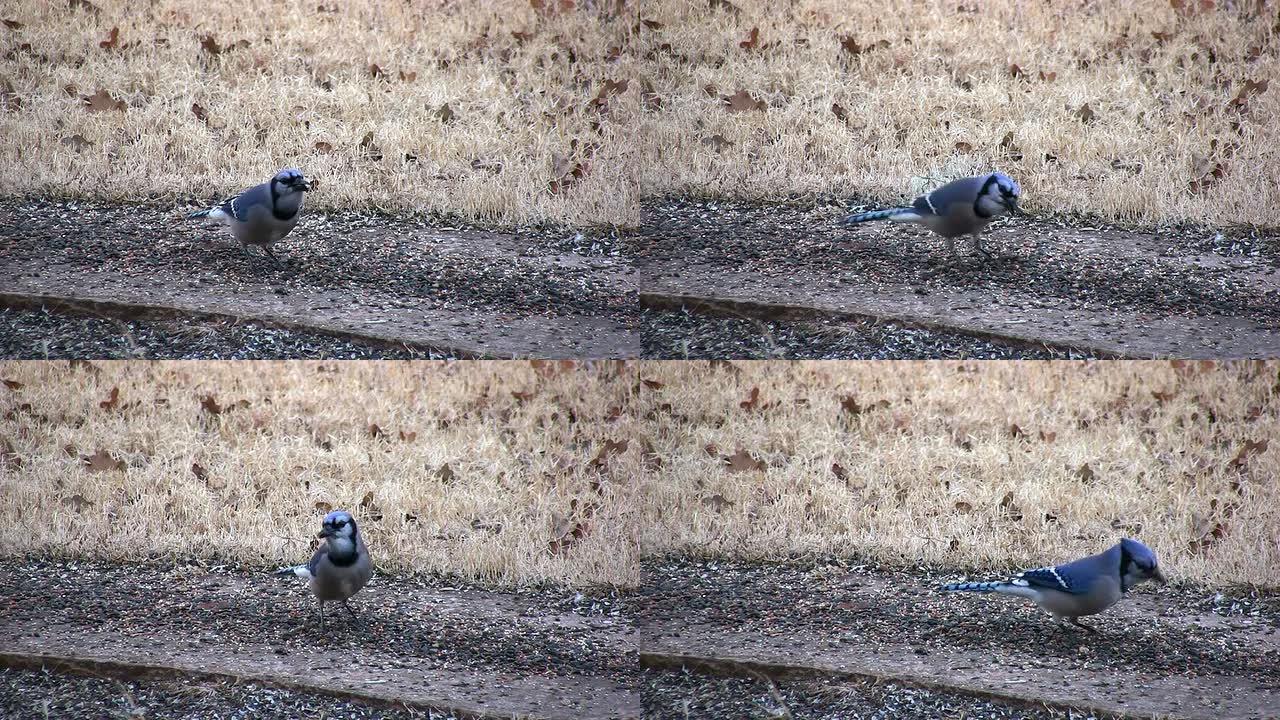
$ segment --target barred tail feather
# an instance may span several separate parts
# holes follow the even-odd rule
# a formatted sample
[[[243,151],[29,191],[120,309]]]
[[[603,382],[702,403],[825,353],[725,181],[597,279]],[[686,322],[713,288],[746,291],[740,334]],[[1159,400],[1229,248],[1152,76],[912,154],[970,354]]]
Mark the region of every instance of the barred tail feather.
[[[189,219],[210,218],[216,220],[223,220],[226,216],[223,210],[215,207],[189,213],[186,217]]]
[[[274,574],[279,575],[293,575],[305,579],[310,579],[312,575],[308,566],[304,564],[295,566],[284,567],[276,570]]]
[[[918,221],[922,218],[913,208],[894,208],[891,209],[867,212],[850,215],[844,218],[843,224],[853,224],[884,219],[900,222]]]
[[[945,584],[939,587],[939,590],[945,592],[999,592],[1009,583],[1001,582],[966,582],[964,583],[955,583]]]

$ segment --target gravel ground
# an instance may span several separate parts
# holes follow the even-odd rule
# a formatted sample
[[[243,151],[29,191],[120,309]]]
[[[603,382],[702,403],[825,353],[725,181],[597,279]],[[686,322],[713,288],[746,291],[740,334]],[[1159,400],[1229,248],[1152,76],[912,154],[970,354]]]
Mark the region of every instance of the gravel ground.
[[[1183,262],[1188,255],[1207,254],[1231,267],[1234,260],[1272,269],[1280,267],[1280,237],[1257,232],[1212,230],[1181,227],[1163,229],[1158,233],[1136,233],[1094,222],[1041,217],[1025,220],[1001,220],[989,234],[987,246],[1002,259],[984,263],[966,255],[939,272],[940,261],[947,260],[941,240],[921,228],[885,223],[854,232],[838,220],[857,208],[838,198],[825,197],[804,202],[767,203],[681,198],[650,199],[642,203],[641,226],[630,241],[637,267],[659,275],[666,268],[695,263],[773,275],[808,268],[827,273],[856,269],[861,284],[906,284],[928,292],[940,288],[982,288],[993,292],[1034,290],[1036,295],[1063,298],[1077,308],[1133,310],[1155,314],[1225,314],[1273,323],[1280,315],[1280,290],[1258,288],[1244,276],[1223,271],[1225,266]],[[1150,244],[1154,252],[1132,252],[1135,241]],[[968,252],[968,241],[960,239],[956,249]]]
[[[917,720],[921,718],[962,718],[982,720],[1071,718],[1081,720],[1096,718],[1094,714],[1082,711],[1071,712],[999,703],[962,694],[907,686],[899,683],[851,680],[801,679],[775,682],[761,678],[728,678],[692,672],[646,670],[643,697],[646,720],[687,720],[691,718],[721,718],[775,720],[792,717],[797,720],[864,718]]]
[[[222,643],[242,642],[287,647],[315,625],[315,606],[302,584],[260,570],[227,566],[120,565],[83,561],[4,561],[0,561],[0,606],[13,620],[39,620],[47,624],[80,623],[91,617],[102,631],[138,632],[208,635]],[[516,617],[509,623],[494,624],[490,619],[461,616],[422,617],[419,600],[423,594],[444,589],[485,591],[477,586],[436,577],[392,577],[379,575],[369,584],[379,595],[375,606],[368,588],[353,600],[369,629],[359,633],[333,632],[328,635],[332,650],[371,654],[385,659],[398,655],[410,658],[421,667],[485,667],[525,673],[605,675],[625,679],[634,667],[634,655],[626,648],[613,646],[594,635],[591,627],[553,627]],[[619,617],[615,600],[609,596],[547,588],[518,594],[530,620],[536,620],[540,611]],[[233,604],[216,599],[216,589],[227,579],[251,582],[254,592],[238,594]],[[332,606],[327,613],[335,624],[347,618]]]
[[[397,216],[357,212],[305,212],[294,231],[274,248],[285,267],[277,267],[257,249],[242,253],[225,228],[182,219],[182,214],[196,205],[179,208],[148,205],[121,205],[84,201],[0,199],[0,238],[4,238],[3,254],[20,260],[36,256],[50,263],[94,273],[210,273],[222,284],[244,279],[272,282],[283,294],[298,286],[367,289],[370,294],[398,296],[426,308],[470,307],[539,314],[607,313],[623,308],[625,288],[611,287],[587,263],[543,263],[548,256],[620,257],[624,247],[616,231],[526,226],[505,233],[431,215]],[[454,244],[437,240],[440,233],[456,233],[510,249],[490,256],[455,251]]]
[[[425,718],[429,714],[423,710],[378,708],[325,695],[271,687],[255,683],[196,678],[127,680],[67,674],[59,672],[0,668],[0,715],[11,720],[47,720],[51,718],[168,718],[222,720],[226,719],[263,720],[335,717],[356,720]],[[458,716],[436,709],[429,716],[435,720],[453,720]]]
[[[124,320],[101,316],[45,310],[0,309],[0,357],[15,359],[433,359],[453,357],[449,352],[383,343],[361,343],[327,334],[275,327],[252,321],[239,322],[213,317],[204,318],[187,316]]]
[[[1031,604],[933,591],[938,584],[958,579],[958,573],[920,569],[909,571],[873,565],[857,565],[835,557],[806,562],[766,563],[673,559],[645,563],[644,585],[635,596],[635,606],[626,609],[638,627],[669,628],[704,625],[787,637],[811,632],[838,643],[854,641],[866,647],[878,643],[907,644],[925,653],[947,648],[976,650],[998,657],[1025,657],[1026,647],[1036,647],[1041,660],[1123,674],[1135,668],[1171,676],[1229,676],[1247,678],[1267,687],[1280,687],[1280,652],[1239,641],[1229,624],[1165,622],[1165,614],[1208,615],[1249,622],[1265,633],[1280,634],[1280,595],[1167,587],[1159,590],[1159,615],[1141,624],[1112,611],[1088,620],[1100,632],[1087,645],[1080,642],[1084,633],[1061,628]]]
[[[687,311],[645,310],[641,319],[641,339],[644,357],[656,359],[921,359],[1075,359],[1095,357],[1087,353],[1044,347],[1004,344],[963,334],[908,327],[896,323],[825,319],[782,321],[716,317]]]

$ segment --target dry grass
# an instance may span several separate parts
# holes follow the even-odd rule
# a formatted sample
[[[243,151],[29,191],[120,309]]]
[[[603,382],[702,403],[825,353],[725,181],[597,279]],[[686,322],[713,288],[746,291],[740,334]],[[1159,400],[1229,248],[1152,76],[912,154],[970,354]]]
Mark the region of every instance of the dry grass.
[[[771,197],[787,193],[850,192],[894,203],[951,178],[1000,168],[1021,180],[1031,210],[1077,211],[1117,219],[1150,222],[1181,220],[1280,226],[1280,122],[1280,85],[1248,94],[1245,83],[1280,77],[1280,45],[1276,2],[1218,2],[1215,10],[1179,14],[1168,0],[1078,2],[1071,0],[1008,3],[806,0],[790,3],[730,0],[736,11],[683,0],[648,0],[642,16],[661,25],[640,37],[641,77],[653,90],[648,103],[662,108],[645,116],[638,180],[647,193],[697,193]],[[765,110],[728,113],[722,99],[745,89]],[[864,52],[853,54],[840,45],[846,36]],[[759,29],[755,47],[744,48],[753,27]],[[1193,193],[1190,184],[1208,176],[1208,184]],[[1093,119],[1080,117],[1086,104]],[[1246,92],[1242,107],[1232,102]]]
[[[353,510],[381,568],[441,571],[505,585],[541,582],[630,585],[638,580],[636,545],[628,530],[640,461],[637,449],[606,452],[602,469],[593,463],[611,441],[623,441],[633,433],[627,407],[633,395],[635,369],[610,363],[544,378],[524,362],[417,363],[213,362],[113,362],[78,370],[58,361],[0,364],[0,377],[22,386],[0,390],[4,418],[0,419],[0,553],[13,556],[42,552],[132,560],[154,555],[228,558],[259,565],[302,562],[326,506]],[[223,412],[212,414],[201,402],[209,394]],[[98,472],[85,462],[103,450]]]
[[[649,478],[639,540],[646,551],[763,557],[810,553],[856,553],[896,563],[976,567],[1033,566],[1101,550],[1127,534],[1154,547],[1172,577],[1214,583],[1245,583],[1275,587],[1280,573],[1280,443],[1280,362],[1227,364],[1206,372],[1193,363],[1178,371],[1167,362],[740,363],[737,371],[695,362],[645,363],[642,377],[663,384],[646,392],[640,407],[651,419],[639,430],[663,467]],[[744,449],[737,471],[724,461]],[[862,409],[856,414],[841,406],[847,396]],[[755,405],[746,410],[753,388],[760,390]],[[1272,439],[1265,450],[1245,444]]]
[[[628,45],[635,11],[608,3],[580,2],[572,13],[537,13],[526,0],[493,3],[376,1],[364,3],[266,0],[220,3],[179,0],[153,5],[117,0],[91,0],[98,10],[70,9],[67,0],[5,2],[0,18],[21,26],[0,25],[0,177],[0,193],[92,196],[116,199],[207,197],[266,181],[279,167],[298,166],[323,183],[309,201],[318,206],[444,211],[486,221],[633,224],[639,213],[627,152],[639,107],[637,87],[610,94],[602,108],[593,104],[607,83],[635,76],[635,60],[617,49]],[[83,99],[105,90],[126,109],[88,112]],[[212,35],[222,53],[201,49],[204,35]],[[550,183],[567,175],[570,183],[553,194]],[[119,29],[115,47],[103,48],[114,27]],[[454,117],[440,117],[445,104]]]
[[[641,553],[687,553],[761,558],[813,553],[855,553],[897,563],[984,567],[1036,564],[1092,552],[1130,534],[1154,546],[1172,576],[1214,584],[1249,583],[1274,587],[1280,564],[1280,445],[1280,362],[1177,366],[1166,362],[959,362],[742,363],[726,368],[695,362],[600,363],[568,371],[523,363],[138,362],[71,368],[60,362],[2,363],[0,378],[19,384],[0,391],[0,547],[5,555],[40,553],[134,559],[145,556],[228,558],[263,566],[301,560],[326,506],[353,509],[385,569],[445,571],[493,583],[636,584]],[[634,402],[637,370],[648,382]],[[203,405],[211,395],[220,414]]]

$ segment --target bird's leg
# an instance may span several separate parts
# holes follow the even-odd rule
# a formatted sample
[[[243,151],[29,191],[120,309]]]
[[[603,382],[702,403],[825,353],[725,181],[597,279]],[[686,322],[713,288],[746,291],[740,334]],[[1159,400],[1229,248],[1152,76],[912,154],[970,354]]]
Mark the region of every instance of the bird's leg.
[[[324,601],[318,599],[318,603],[320,624],[320,631],[323,633],[325,629],[325,625],[324,612],[323,607]]]
[[[983,246],[980,233],[973,233],[972,237],[975,251],[982,255],[985,260],[989,261],[993,259],[993,255]]]
[[[361,621],[347,600],[343,600],[342,605],[346,610],[352,619],[358,623]]]
[[[269,257],[270,257],[277,267],[283,268],[284,264],[280,261],[278,257],[273,253],[268,245],[263,245],[264,250]]]
[[[1069,623],[1078,627],[1082,628],[1087,631],[1091,633],[1097,633],[1098,631],[1090,626],[1084,624],[1080,621],[1078,617],[1069,617],[1067,619]]]

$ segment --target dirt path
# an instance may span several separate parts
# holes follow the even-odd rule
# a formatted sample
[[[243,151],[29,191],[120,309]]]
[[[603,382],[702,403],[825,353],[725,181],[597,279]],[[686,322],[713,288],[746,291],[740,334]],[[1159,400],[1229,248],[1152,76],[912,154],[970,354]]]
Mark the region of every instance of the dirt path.
[[[1280,716],[1280,597],[1260,601],[1165,589],[1157,593],[1142,590],[1095,620],[1096,635],[1057,626],[1035,608],[1006,598],[935,593],[932,588],[945,577],[819,563],[804,565],[753,565],[721,561],[671,562],[649,566],[634,617],[642,632],[641,664],[656,669],[684,666],[718,674],[763,677],[819,676],[834,680],[878,679],[1016,703],[1044,704],[1138,717],[1199,718],[1259,718]]]
[[[112,664],[242,679],[367,699],[374,703],[397,702],[486,717],[575,718],[638,718],[639,696],[633,691],[634,641],[629,624],[610,609],[608,598],[564,598],[553,595],[496,593],[379,575],[356,599],[362,625],[350,621],[337,607],[330,608],[328,632],[318,632],[314,605],[297,579],[188,566],[166,569],[79,562],[58,565],[0,563],[0,615],[5,631],[0,637],[0,652],[11,661],[38,656]]]
[[[112,303],[187,312],[207,312],[452,350],[463,355],[563,357],[631,357],[640,351],[633,323],[637,311],[630,265],[622,259],[619,241],[609,235],[535,231],[507,234],[433,225],[422,219],[310,213],[276,249],[287,265],[279,269],[258,252],[246,258],[224,230],[186,222],[171,208],[34,201],[0,203],[0,292]]]
[[[837,224],[844,207],[759,206],[745,203],[667,200],[646,204],[632,252],[639,271],[642,304],[656,309],[681,304],[699,311],[715,311],[771,319],[806,310],[830,316],[897,320],[920,326],[1119,356],[1235,357],[1280,355],[1280,239],[1180,233],[1138,233],[1109,228],[1071,227],[1044,221],[1001,222],[989,235],[987,245],[1001,257],[986,263],[968,253],[968,241],[956,243],[964,253],[949,259],[941,240],[916,227],[881,223],[848,228]]]

